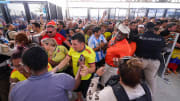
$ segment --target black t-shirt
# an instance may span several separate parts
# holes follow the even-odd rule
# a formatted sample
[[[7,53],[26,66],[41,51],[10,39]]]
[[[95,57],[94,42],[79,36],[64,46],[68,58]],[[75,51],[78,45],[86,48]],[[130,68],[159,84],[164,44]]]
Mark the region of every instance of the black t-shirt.
[[[159,34],[162,36],[168,36],[170,33],[171,32],[167,29],[166,29]]]
[[[0,80],[3,79],[5,79],[9,77],[12,70],[8,65],[4,65],[6,66],[0,67]],[[9,59],[10,59],[10,57],[5,55],[1,55],[0,53],[0,63],[1,63]]]
[[[180,43],[180,37],[179,35],[177,42],[178,43]]]
[[[129,39],[131,40],[135,40],[139,35],[138,34],[138,30],[136,29],[134,30],[130,30]]]
[[[146,32],[142,35],[140,35],[136,40],[137,46],[135,54],[136,52],[136,56],[141,57],[148,59],[160,59],[162,50],[165,46],[165,42],[163,38],[162,37],[157,35],[150,31],[147,32]]]

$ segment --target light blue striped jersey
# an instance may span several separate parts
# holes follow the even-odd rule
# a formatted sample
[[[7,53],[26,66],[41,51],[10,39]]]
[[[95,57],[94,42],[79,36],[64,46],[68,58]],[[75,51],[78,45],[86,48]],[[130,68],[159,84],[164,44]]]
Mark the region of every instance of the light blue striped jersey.
[[[99,36],[99,39],[95,39],[97,38],[93,35],[95,34],[91,35],[91,36],[88,41],[88,46],[92,48],[92,49],[95,48],[99,47],[102,41],[105,43],[107,43],[106,39],[105,38],[102,34]],[[98,62],[105,58],[105,54],[104,54],[103,50],[99,50],[101,51],[95,51],[96,55],[96,62]]]

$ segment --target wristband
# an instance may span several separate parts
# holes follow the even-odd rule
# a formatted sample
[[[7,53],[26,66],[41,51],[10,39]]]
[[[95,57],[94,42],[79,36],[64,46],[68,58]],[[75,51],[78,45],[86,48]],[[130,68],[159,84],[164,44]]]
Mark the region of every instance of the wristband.
[[[100,77],[95,73],[94,73],[94,77]]]
[[[57,68],[59,67],[55,67],[55,72],[58,72],[59,69]]]

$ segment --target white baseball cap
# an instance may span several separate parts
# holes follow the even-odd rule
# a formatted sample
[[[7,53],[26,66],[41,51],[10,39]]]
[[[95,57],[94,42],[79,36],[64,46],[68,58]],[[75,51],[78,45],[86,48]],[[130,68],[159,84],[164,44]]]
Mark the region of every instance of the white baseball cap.
[[[118,27],[119,30],[124,34],[129,34],[130,32],[130,31],[129,27],[122,24],[121,23]]]

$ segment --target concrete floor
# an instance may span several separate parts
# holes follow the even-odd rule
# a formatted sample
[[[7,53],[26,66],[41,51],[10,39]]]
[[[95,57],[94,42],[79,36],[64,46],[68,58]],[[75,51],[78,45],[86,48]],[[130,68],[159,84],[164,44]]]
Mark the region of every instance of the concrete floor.
[[[166,80],[165,80],[159,77],[157,77],[157,92],[156,90],[155,95],[156,95],[154,101],[180,101],[180,74],[174,75],[176,74],[171,73],[173,74],[165,75],[165,79],[168,79]],[[75,101],[76,97],[77,97],[75,93],[71,94],[73,95],[70,94],[72,98],[70,101]]]
[[[157,90],[155,94],[156,95],[155,97],[155,101],[180,101],[180,74],[176,74],[178,75],[171,73],[173,74],[165,75],[165,80],[167,77],[168,81],[161,79],[163,78],[158,77],[157,80]]]

